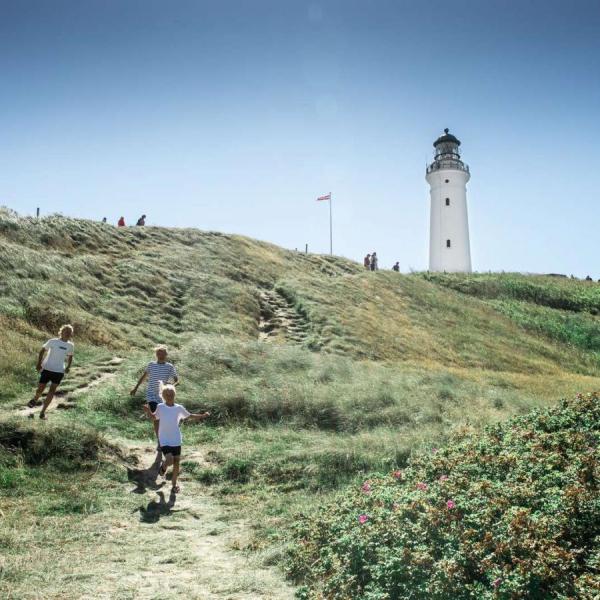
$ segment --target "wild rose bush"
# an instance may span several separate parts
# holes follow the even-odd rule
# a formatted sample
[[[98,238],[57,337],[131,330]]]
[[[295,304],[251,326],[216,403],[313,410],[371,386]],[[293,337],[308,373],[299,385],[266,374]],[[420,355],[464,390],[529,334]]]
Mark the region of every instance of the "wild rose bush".
[[[600,531],[599,464],[600,410],[598,394],[581,395],[552,409],[535,412],[486,429],[483,433],[458,433],[445,448],[416,455],[406,470],[368,477],[315,514],[301,515],[296,527],[288,564],[290,577],[305,584],[298,593],[299,598],[364,599],[538,599],[597,598],[600,593]]]

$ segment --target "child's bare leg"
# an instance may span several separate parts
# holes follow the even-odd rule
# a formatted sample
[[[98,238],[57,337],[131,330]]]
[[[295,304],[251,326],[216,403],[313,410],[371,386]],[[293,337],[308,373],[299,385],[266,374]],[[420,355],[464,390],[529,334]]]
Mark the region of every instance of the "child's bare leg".
[[[166,474],[167,469],[173,464],[173,458],[172,454],[167,454],[161,464],[159,469],[159,473],[161,476],[165,476]]]
[[[179,474],[180,468],[180,456],[171,457],[173,458],[172,484],[172,489],[177,489],[177,482]]]
[[[51,383],[47,396],[44,400],[42,408],[40,414],[40,418],[44,418],[46,410],[52,401],[56,390],[58,386],[58,384]]]
[[[39,383],[34,396],[29,403],[31,407],[35,406],[39,400],[47,384],[45,383]]]

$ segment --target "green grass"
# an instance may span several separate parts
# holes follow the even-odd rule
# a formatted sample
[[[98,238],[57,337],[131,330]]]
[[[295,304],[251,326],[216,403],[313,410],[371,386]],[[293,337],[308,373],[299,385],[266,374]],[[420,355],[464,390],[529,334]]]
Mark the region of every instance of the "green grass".
[[[35,359],[40,346],[64,321],[75,324],[76,363],[61,388],[69,392],[68,410],[52,410],[49,423],[23,422],[23,416],[0,423],[0,493],[10,525],[3,534],[15,539],[25,530],[28,543],[58,547],[40,532],[30,533],[31,523],[55,522],[57,541],[91,532],[102,540],[99,552],[107,552],[112,539],[101,534],[103,520],[127,521],[134,503],[129,497],[120,507],[124,472],[118,453],[107,451],[103,439],[152,446],[154,436],[147,421],[140,419],[143,390],[134,399],[128,394],[158,343],[167,343],[181,377],[177,398],[191,410],[210,410],[213,416],[205,426],[184,426],[184,471],[191,481],[219,497],[221,505],[252,520],[253,536],[247,543],[267,565],[282,560],[289,527],[298,514],[371,472],[402,468],[416,451],[443,446],[457,428],[475,429],[557,403],[560,398],[599,388],[599,285],[575,281],[522,275],[461,275],[368,273],[352,261],[337,257],[305,255],[239,236],[185,229],[124,228],[55,216],[36,220],[0,209],[0,321],[5,349],[0,357],[0,404],[8,413],[24,405],[36,382]],[[290,343],[281,335],[272,343],[259,342],[260,292],[274,289],[307,325],[304,343]],[[25,569],[34,552],[21,547],[11,563],[10,576],[0,569],[0,589],[16,594],[40,585]],[[100,386],[85,388],[100,372],[111,375]],[[99,455],[91,459],[77,453],[97,444]],[[79,573],[91,588],[96,575]],[[117,368],[108,364],[113,356],[125,359]],[[79,545],[77,561],[86,555],[85,545]],[[10,498],[24,500],[23,513]],[[77,580],[64,584],[76,591]]]
[[[492,300],[490,304],[527,330],[538,333],[556,341],[561,342],[591,353],[596,360],[600,360],[600,319],[584,312],[568,312],[531,304],[521,301],[499,300]]]
[[[504,299],[517,300],[556,309],[574,312],[587,312],[594,315],[600,314],[600,287],[597,283],[543,275],[524,275],[516,273],[471,274],[473,275],[453,274],[427,273],[422,276],[429,281],[455,290],[467,295],[487,299]]]

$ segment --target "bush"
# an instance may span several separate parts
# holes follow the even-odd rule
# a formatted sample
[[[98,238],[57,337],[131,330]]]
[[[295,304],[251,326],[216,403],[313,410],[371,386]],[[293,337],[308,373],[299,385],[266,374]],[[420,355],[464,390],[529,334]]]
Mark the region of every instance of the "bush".
[[[485,299],[507,299],[527,302],[551,308],[577,312],[585,311],[595,315],[600,314],[600,286],[583,281],[563,280],[545,276],[530,276],[512,273],[502,274],[475,274],[469,275],[461,274],[423,273],[422,277],[432,282],[455,290],[465,294]]]
[[[600,513],[598,445],[600,438],[600,397],[595,393],[562,402],[559,407],[529,414],[486,429],[482,434],[463,433],[455,435],[445,449],[416,455],[405,470],[386,475],[374,475],[339,497],[316,514],[302,515],[295,527],[288,572],[296,580],[308,583],[299,593],[300,598],[428,599],[593,598],[600,585],[598,570],[600,530]]]
[[[28,465],[39,465],[52,461],[54,465],[64,470],[80,467],[98,460],[100,450],[109,446],[97,432],[73,425],[66,426],[62,425],[46,424],[39,428],[33,423],[10,420],[0,422],[0,451],[10,454],[22,456],[24,462]]]

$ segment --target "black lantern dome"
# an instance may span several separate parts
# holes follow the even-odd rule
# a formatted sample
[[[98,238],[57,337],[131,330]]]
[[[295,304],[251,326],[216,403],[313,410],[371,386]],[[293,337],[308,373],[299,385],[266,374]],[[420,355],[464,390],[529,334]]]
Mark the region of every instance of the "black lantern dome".
[[[436,151],[435,158],[436,160],[441,159],[451,159],[460,160],[460,156],[459,147],[461,143],[455,136],[449,133],[449,129],[446,128],[443,135],[436,140],[433,145]]]
[[[437,148],[438,144],[448,143],[452,143],[460,146],[461,142],[452,134],[449,133],[449,129],[447,127],[444,131],[444,135],[440,136],[434,143],[433,146]]]
[[[461,159],[459,147],[461,143],[457,137],[450,133],[447,127],[442,134],[433,144],[435,151],[434,162],[427,168],[427,172],[443,169],[454,169],[468,171],[468,166],[463,163]]]

